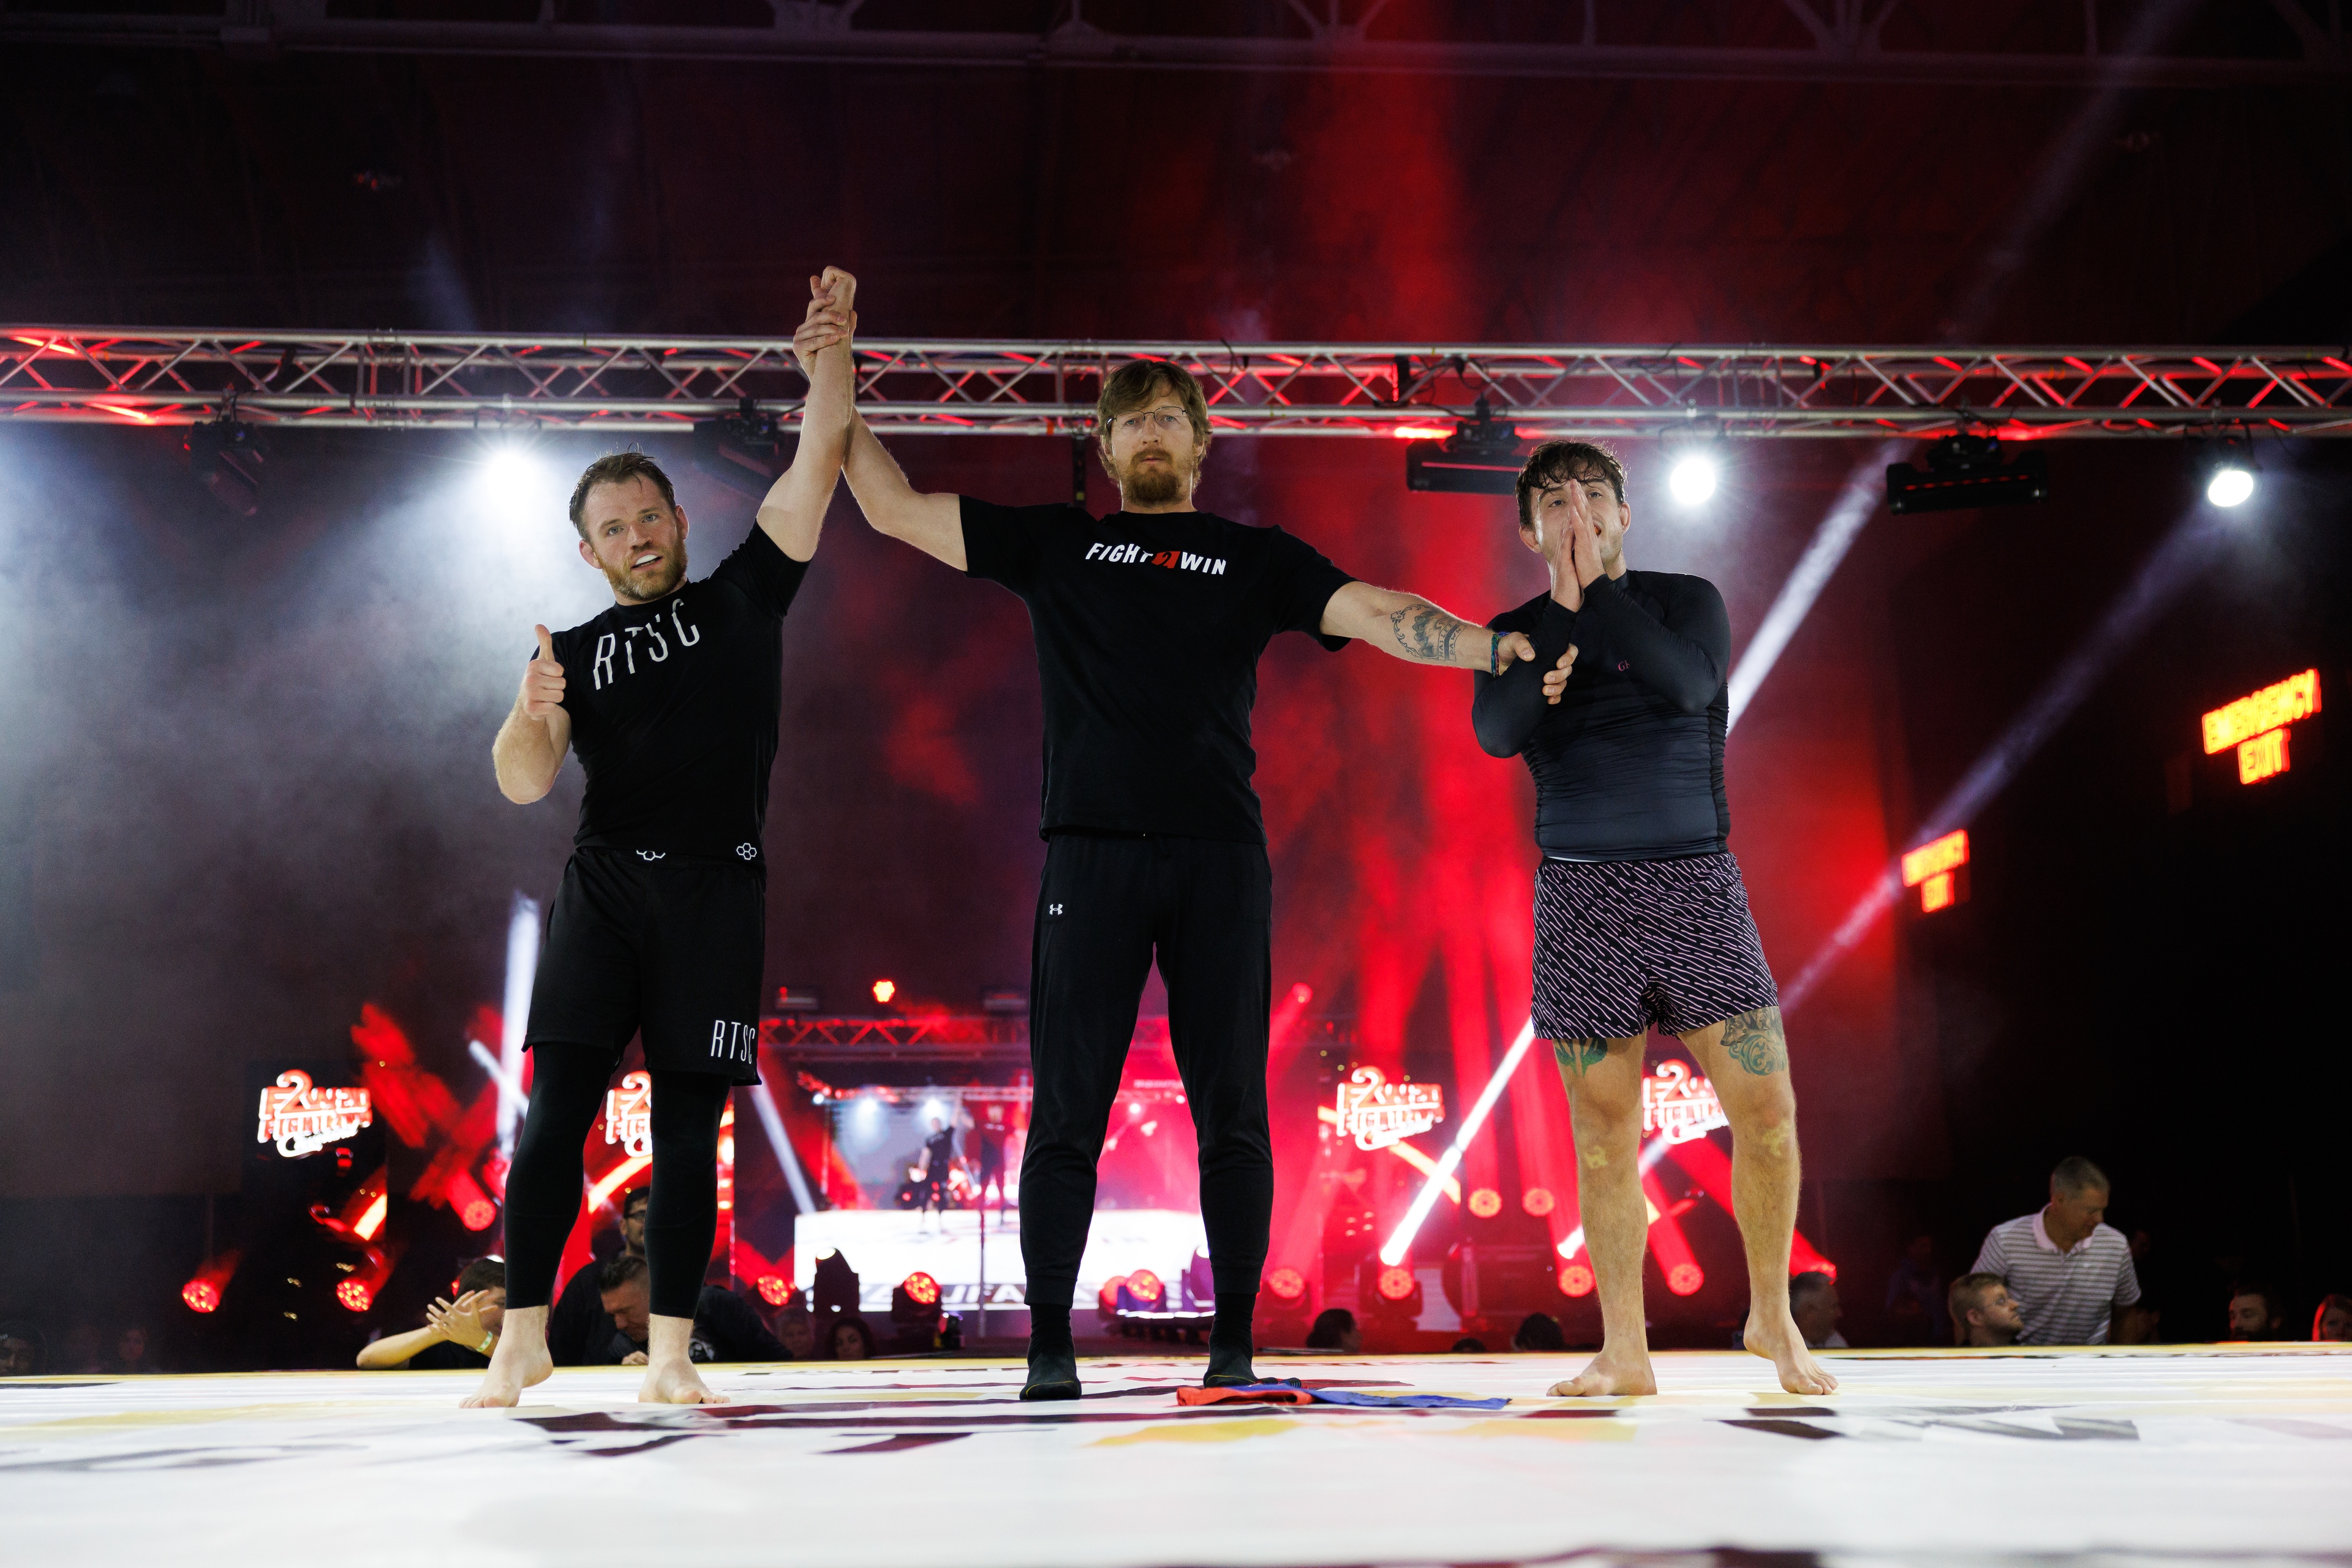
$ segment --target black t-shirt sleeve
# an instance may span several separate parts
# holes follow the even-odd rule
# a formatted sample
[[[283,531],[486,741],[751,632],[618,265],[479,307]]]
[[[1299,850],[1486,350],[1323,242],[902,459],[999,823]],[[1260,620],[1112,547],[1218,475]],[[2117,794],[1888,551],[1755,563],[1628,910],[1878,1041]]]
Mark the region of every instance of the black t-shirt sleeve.
[[[1048,541],[1067,506],[1007,507],[963,496],[960,500],[968,575],[995,582],[1024,596],[1034,582]]]
[[[1487,623],[1491,630],[1528,633],[1537,650],[1534,661],[1517,661],[1497,677],[1474,671],[1473,725],[1482,749],[1496,758],[1518,755],[1548,710],[1541,683],[1574,639],[1577,615],[1547,595],[1531,615],[1525,607],[1507,612]]]
[[[786,1361],[793,1359],[781,1342],[770,1334],[750,1305],[730,1290],[707,1286],[698,1300],[696,1327],[709,1343],[718,1362]]]
[[[476,1370],[488,1367],[490,1358],[470,1348],[446,1340],[429,1346],[414,1355],[404,1364],[407,1370]]]
[[[713,581],[724,582],[742,592],[753,605],[777,618],[784,616],[808,570],[808,563],[795,561],[786,554],[763,530],[755,524],[744,542],[727,557],[713,574]]]
[[[1596,626],[1612,658],[1622,661],[1623,672],[1691,715],[1705,711],[1723,688],[1728,666],[1730,636],[1727,611],[1718,591],[1704,579],[1685,576],[1670,579],[1671,586],[1661,595],[1664,620],[1650,616],[1614,579],[1604,575],[1587,587],[1580,617]]]
[[[1320,628],[1321,618],[1333,595],[1354,579],[1309,545],[1278,527],[1272,530],[1268,576],[1273,631],[1295,630],[1308,634],[1328,649],[1335,651],[1345,647],[1349,638],[1324,634]]]

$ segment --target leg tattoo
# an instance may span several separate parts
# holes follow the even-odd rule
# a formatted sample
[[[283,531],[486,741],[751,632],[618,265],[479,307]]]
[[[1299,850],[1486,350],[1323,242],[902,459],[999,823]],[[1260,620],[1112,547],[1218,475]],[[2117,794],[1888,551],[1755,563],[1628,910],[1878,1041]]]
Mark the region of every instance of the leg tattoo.
[[[1776,1006],[1769,1006],[1727,1019],[1723,1026],[1722,1044],[1726,1053],[1748,1073],[1764,1077],[1788,1070],[1788,1058],[1780,1009]]]
[[[1563,1071],[1572,1072],[1580,1078],[1588,1071],[1606,1059],[1608,1053],[1607,1041],[1600,1039],[1553,1041],[1556,1062]]]

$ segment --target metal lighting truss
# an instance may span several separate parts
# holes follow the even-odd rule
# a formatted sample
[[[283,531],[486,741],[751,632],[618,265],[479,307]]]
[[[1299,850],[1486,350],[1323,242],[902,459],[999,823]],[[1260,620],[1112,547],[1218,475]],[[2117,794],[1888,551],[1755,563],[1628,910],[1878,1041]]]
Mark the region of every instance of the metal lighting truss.
[[[866,421],[881,431],[1043,435],[1083,433],[1104,372],[1138,356],[1176,361],[1202,380],[1215,429],[1233,435],[1442,436],[1484,411],[1525,437],[1692,434],[1758,437],[1937,436],[1965,430],[2032,437],[2168,437],[2228,428],[2304,436],[2352,436],[2352,360],[2340,349],[2308,347],[2126,347],[1293,344],[888,340],[857,345],[857,396]],[[0,419],[181,425],[228,416],[263,426],[686,431],[697,421],[751,411],[794,419],[807,390],[784,338],[524,337],[436,333],[183,331],[0,326]]]

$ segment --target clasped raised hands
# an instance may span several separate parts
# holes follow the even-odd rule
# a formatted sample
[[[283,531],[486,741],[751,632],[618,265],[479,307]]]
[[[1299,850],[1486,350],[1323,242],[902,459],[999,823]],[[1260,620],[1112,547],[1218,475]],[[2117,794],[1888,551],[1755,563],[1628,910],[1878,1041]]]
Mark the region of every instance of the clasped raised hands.
[[[853,340],[856,319],[854,308],[856,279],[845,269],[827,266],[821,275],[809,278],[811,300],[803,322],[794,334],[793,352],[803,375],[813,375],[815,357],[823,350]]]

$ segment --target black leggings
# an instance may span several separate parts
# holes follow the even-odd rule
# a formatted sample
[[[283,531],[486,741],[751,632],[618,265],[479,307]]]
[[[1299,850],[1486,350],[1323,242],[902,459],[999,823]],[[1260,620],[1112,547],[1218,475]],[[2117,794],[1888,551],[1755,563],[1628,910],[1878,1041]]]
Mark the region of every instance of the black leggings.
[[[551,1301],[561,1255],[579,1210],[583,1146],[616,1065],[613,1053],[584,1046],[541,1042],[532,1047],[535,1059],[530,1102],[507,1184],[505,1238],[508,1310],[544,1307]],[[711,1074],[655,1070],[650,1108],[653,1177],[646,1236],[652,1314],[692,1319],[715,1236],[718,1136],[732,1080]]]

